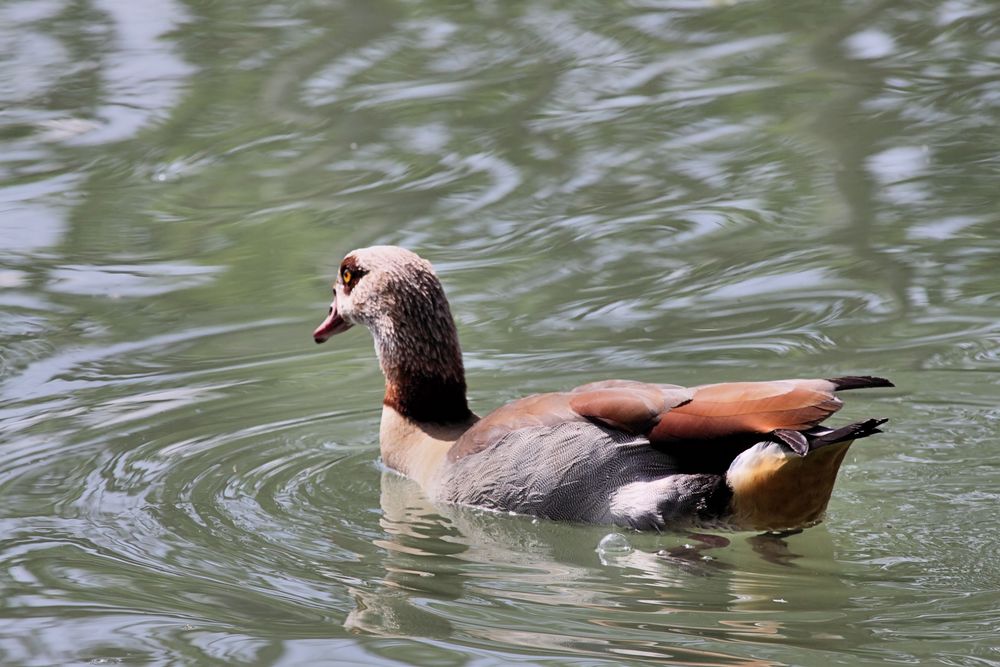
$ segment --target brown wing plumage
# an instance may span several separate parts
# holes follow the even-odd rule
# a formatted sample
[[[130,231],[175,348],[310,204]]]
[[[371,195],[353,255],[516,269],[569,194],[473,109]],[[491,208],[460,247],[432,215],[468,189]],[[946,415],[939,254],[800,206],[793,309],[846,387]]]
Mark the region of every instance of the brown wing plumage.
[[[662,385],[622,380],[611,380],[592,383],[578,387],[571,392],[569,406],[582,417],[599,421],[611,427],[634,434],[648,434],[672,409],[691,401],[693,390],[675,385]]]
[[[837,386],[830,380],[787,380],[768,382],[741,382],[706,385],[694,387],[691,401],[665,414],[649,434],[653,443],[667,443],[683,441],[714,440],[742,434],[769,433],[777,429],[802,430],[816,425],[841,408],[843,402],[833,394]]]
[[[691,390],[674,385],[659,385],[623,380],[610,380],[581,386],[569,392],[541,394],[526,397],[500,407],[479,421],[463,435],[449,451],[448,457],[451,462],[484,450],[509,433],[522,428],[557,424],[568,421],[594,420],[616,429],[634,434],[646,434],[659,422],[662,416],[675,406],[690,400]]]
[[[645,435],[655,447],[713,442],[745,447],[749,437],[778,431],[779,436],[791,437],[785,431],[800,431],[812,428],[840,409],[842,401],[833,394],[838,390],[893,385],[885,379],[865,376],[829,379],[799,379],[762,382],[737,382],[686,387],[621,380],[612,380],[587,384],[566,392],[530,396],[502,406],[479,421],[462,436],[449,451],[448,458],[453,461],[484,450],[512,431],[535,426],[554,425],[567,421],[591,420],[628,433]]]
[[[690,441],[718,440],[748,435],[770,433],[778,430],[801,431],[815,426],[840,409],[843,403],[833,392],[844,390],[873,387],[893,387],[892,383],[883,378],[868,376],[849,376],[829,379],[798,379],[763,382],[739,382],[704,385],[692,388],[693,394],[691,401],[665,413],[648,435],[654,444],[666,444]]]
[[[448,452],[447,459],[453,462],[485,450],[511,432],[519,429],[539,426],[552,425],[581,418],[569,406],[569,393],[549,393],[529,396],[509,403],[493,411],[477,422],[458,439]]]

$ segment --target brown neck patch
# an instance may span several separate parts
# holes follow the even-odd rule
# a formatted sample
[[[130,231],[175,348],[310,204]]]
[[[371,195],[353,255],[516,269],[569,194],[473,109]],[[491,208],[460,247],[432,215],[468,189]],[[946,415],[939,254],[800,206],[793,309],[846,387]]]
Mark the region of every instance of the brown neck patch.
[[[417,423],[449,424],[467,422],[472,415],[467,403],[465,382],[418,374],[410,374],[396,381],[387,381],[384,405],[391,407],[401,415]]]

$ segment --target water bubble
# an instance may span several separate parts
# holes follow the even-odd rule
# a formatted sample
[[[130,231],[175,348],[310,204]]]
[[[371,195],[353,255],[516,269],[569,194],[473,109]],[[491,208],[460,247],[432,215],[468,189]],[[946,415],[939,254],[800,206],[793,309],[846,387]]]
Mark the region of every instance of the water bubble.
[[[623,535],[619,533],[609,533],[601,539],[596,549],[597,553],[603,558],[621,556],[630,553],[633,549],[627,538]]]

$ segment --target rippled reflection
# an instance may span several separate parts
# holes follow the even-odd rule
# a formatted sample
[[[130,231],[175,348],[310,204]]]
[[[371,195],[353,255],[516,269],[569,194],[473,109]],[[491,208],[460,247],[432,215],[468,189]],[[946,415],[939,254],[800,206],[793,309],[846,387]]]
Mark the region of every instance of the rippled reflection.
[[[0,650],[3,664],[99,662],[298,664],[331,659],[346,663],[834,664],[996,661],[995,481],[1000,351],[996,206],[1000,40],[995,2],[951,0],[934,4],[652,0],[597,3],[241,2],[13,0],[0,6]],[[846,408],[892,419],[887,435],[851,450],[826,525],[781,541],[739,534],[715,549],[680,536],[628,536],[635,549],[604,562],[594,550],[606,531],[430,506],[406,481],[381,473],[376,462],[381,380],[365,333],[347,333],[333,348],[314,349],[307,334],[324,307],[332,267],[347,249],[378,242],[410,245],[435,262],[452,300],[467,355],[472,402],[480,412],[516,397],[610,376],[682,383],[875,371],[893,377],[900,390]]]
[[[740,642],[754,644],[781,640],[834,650],[849,639],[821,629],[831,614],[815,609],[801,591],[815,585],[815,570],[835,571],[830,541],[822,529],[796,539],[794,547],[783,539],[737,536],[732,547],[699,550],[679,548],[691,536],[630,534],[628,539],[638,547],[606,560],[597,556],[595,547],[606,527],[557,526],[547,522],[463,508],[433,506],[415,484],[387,471],[381,477],[382,526],[389,539],[377,538],[385,578],[352,588],[355,604],[344,625],[350,630],[380,637],[422,637],[447,639],[479,647],[503,644],[595,657],[616,656],[664,659],[701,664],[784,664],[731,653],[729,643]],[[849,578],[830,577],[820,593],[827,604],[849,605],[854,585]],[[873,641],[871,631],[852,631],[850,641]],[[804,626],[785,620],[801,613],[814,617]],[[718,613],[731,613],[731,619],[716,623]],[[747,558],[748,552],[765,558]]]

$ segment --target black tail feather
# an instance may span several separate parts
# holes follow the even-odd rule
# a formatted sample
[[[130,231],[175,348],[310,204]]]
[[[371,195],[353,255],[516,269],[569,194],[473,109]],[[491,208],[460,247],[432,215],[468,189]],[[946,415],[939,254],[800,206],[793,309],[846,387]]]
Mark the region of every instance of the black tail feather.
[[[892,382],[885,378],[874,376],[843,376],[835,378],[829,378],[828,381],[832,382],[836,387],[836,391],[864,388],[881,387],[892,387],[896,386]]]
[[[887,422],[888,419],[871,418],[863,421],[854,423],[814,436],[809,439],[810,451],[823,446],[845,441],[862,438],[882,432],[878,427]]]

